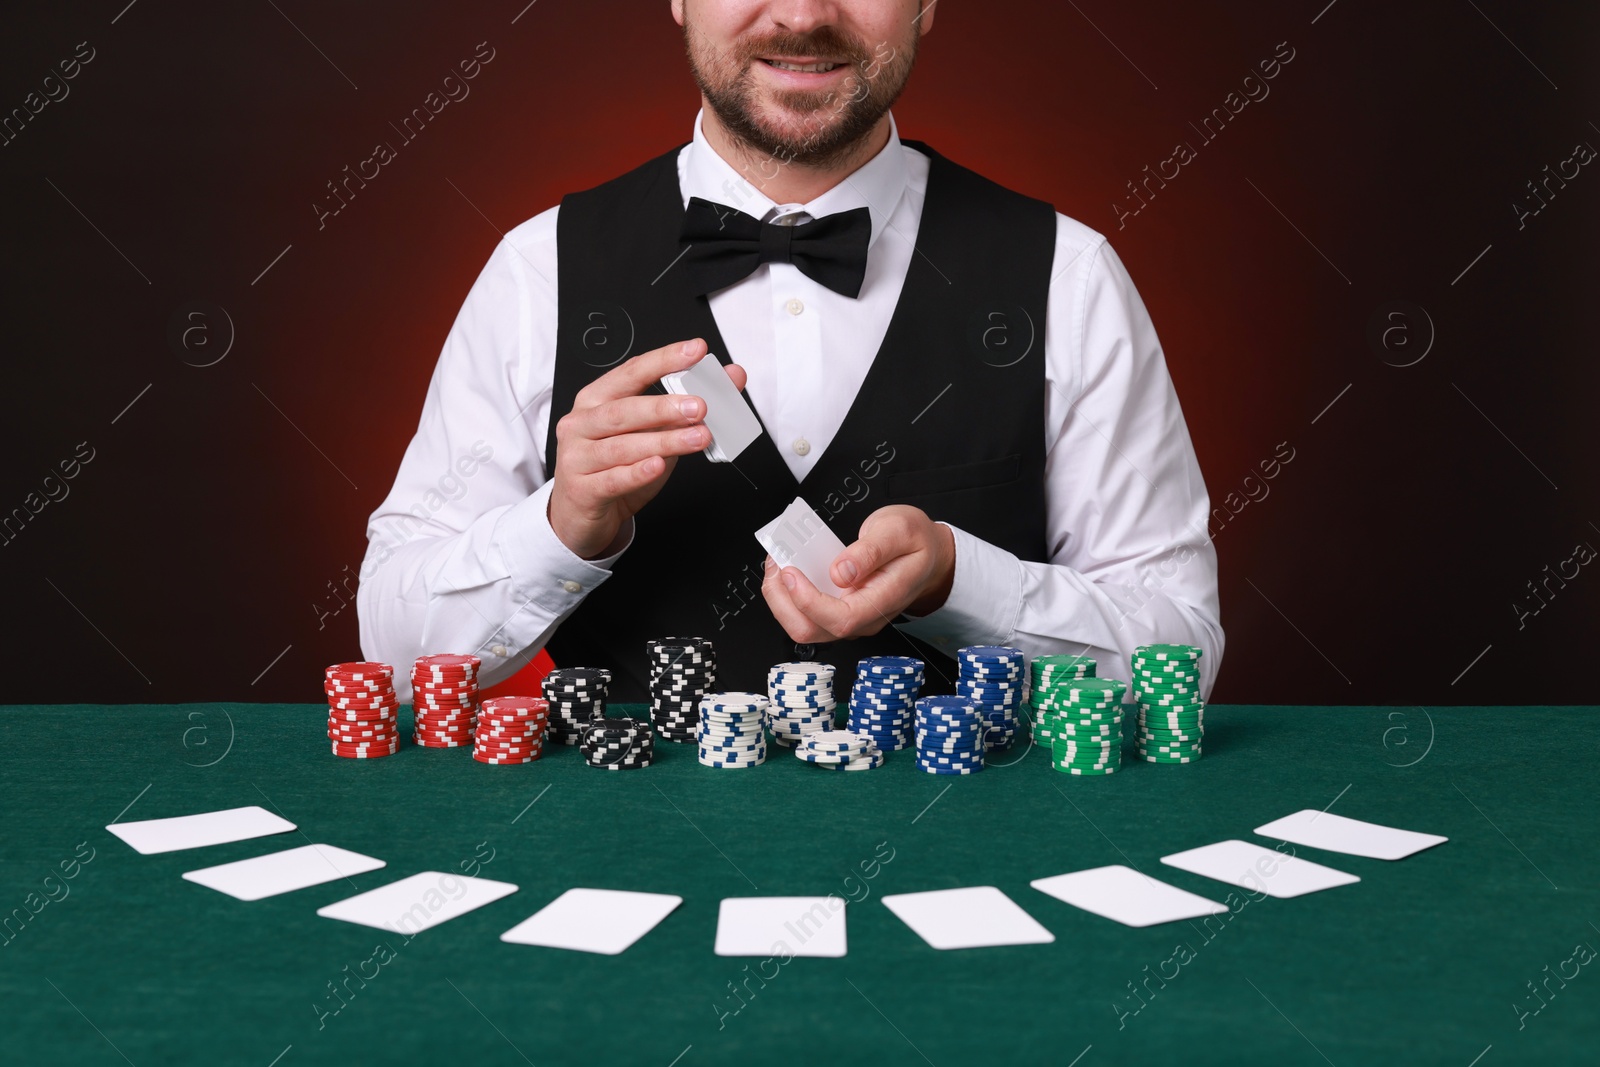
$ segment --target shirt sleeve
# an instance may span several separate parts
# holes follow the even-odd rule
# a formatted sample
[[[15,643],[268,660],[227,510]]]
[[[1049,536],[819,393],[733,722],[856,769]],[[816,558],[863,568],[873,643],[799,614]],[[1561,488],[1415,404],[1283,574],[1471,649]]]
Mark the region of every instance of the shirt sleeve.
[[[617,555],[594,561],[579,559],[553,534],[547,511],[551,486],[542,451],[550,419],[555,352],[557,208],[551,208],[505,236],[474,283],[446,339],[425,397],[418,428],[406,451],[390,494],[368,520],[368,546],[357,594],[363,655],[400,667],[427,653],[452,652],[479,655],[485,685],[507,677],[533,658],[567,616],[610,575],[611,566],[631,541],[631,526]],[[396,684],[409,697],[409,670],[397,671]]]
[[[1153,642],[1188,643],[1202,648],[1202,691],[1208,699],[1223,652],[1215,551],[1207,532],[1209,498],[1154,326],[1126,268],[1102,236],[1060,215],[1046,329],[1046,442],[1047,562],[1026,561],[955,527],[956,567],[950,597],[938,611],[900,624],[902,629],[952,653],[964,644],[993,643],[1020,647],[1031,656],[1055,652],[1095,658],[1098,676],[1127,679],[1134,647]]]

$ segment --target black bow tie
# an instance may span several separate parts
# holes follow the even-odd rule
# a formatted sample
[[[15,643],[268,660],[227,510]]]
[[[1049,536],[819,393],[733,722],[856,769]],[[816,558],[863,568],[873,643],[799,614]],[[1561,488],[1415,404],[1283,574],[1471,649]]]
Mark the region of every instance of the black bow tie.
[[[692,197],[685,213],[681,238],[688,245],[681,262],[695,294],[707,294],[741,281],[766,262],[790,262],[809,278],[840,294],[856,299],[863,283],[871,228],[869,208],[863,207],[832,214],[801,225],[782,225],[763,222],[733,208]]]

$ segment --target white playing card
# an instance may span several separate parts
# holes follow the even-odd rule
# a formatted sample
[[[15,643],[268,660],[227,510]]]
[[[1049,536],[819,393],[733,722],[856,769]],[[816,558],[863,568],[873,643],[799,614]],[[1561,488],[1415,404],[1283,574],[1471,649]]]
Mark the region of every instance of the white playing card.
[[[704,423],[712,435],[712,443],[703,452],[713,462],[732,462],[761,435],[762,430],[759,421],[714,354],[708,354],[688,370],[665,376],[661,380],[663,387],[671,394],[699,396],[706,404]]]
[[[1255,833],[1266,837],[1312,847],[1368,858],[1397,860],[1447,841],[1447,837],[1389,827],[1311,809],[1306,809],[1255,828]]]
[[[792,566],[800,570],[820,592],[840,598],[846,594],[833,583],[830,576],[831,564],[846,547],[805,501],[797,497],[780,515],[756,532],[755,537],[780,568]]]
[[[1148,877],[1127,866],[1111,865],[1034,880],[1029,884],[1036,889],[1076,907],[1132,927],[1141,927],[1228,912],[1227,906]]]
[[[184,873],[183,878],[242,900],[253,901],[383,868],[384,861],[326,844],[314,844]]]
[[[1358,882],[1357,876],[1240,840],[1228,840],[1163,857],[1161,863],[1274,897],[1287,898]]]
[[[105,828],[141,854],[155,854],[251,839],[296,830],[295,824],[258,806],[242,807],[185,816],[111,824]]]
[[[721,901],[714,952],[720,956],[798,957],[843,957],[846,953],[846,903],[841,897],[782,897],[728,898]]]
[[[534,914],[501,935],[500,939],[505,942],[614,955],[623,952],[652,929],[681,904],[682,898],[674,895],[573,887]]]
[[[395,931],[410,936],[493,902],[517,891],[515,884],[436,871],[426,871],[318,909],[319,916]]]
[[[882,903],[933,948],[942,950],[1010,945],[1051,943],[1055,937],[998,888],[989,885],[883,896]]]

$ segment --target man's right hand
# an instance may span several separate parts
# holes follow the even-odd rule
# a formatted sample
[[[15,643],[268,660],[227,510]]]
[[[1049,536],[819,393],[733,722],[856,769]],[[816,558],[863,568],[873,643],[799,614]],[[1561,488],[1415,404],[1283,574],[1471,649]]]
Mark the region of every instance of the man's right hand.
[[[705,401],[692,395],[640,395],[664,376],[688,369],[708,353],[703,338],[670,345],[633,357],[594,381],[576,395],[571,412],[562,417],[556,426],[557,460],[548,514],[553,532],[574,554],[584,559],[597,559],[614,553],[622,526],[661,490],[678,457],[703,450],[710,442],[710,432],[703,424]],[[725,367],[736,388],[742,391],[746,383],[745,370],[735,365]]]

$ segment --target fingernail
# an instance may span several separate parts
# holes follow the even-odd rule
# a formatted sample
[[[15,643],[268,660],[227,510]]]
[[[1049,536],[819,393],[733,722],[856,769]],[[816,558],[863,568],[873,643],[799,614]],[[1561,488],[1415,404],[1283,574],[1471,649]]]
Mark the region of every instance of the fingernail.
[[[796,588],[796,581],[793,575],[785,572],[782,576],[782,580],[786,588],[792,591]]]
[[[839,570],[847,583],[852,584],[855,582],[858,572],[856,565],[852,561],[847,559],[839,564]]]
[[[687,418],[696,418],[699,413],[699,404],[698,400],[690,399],[684,399],[679,402],[679,408],[683,416]]]

